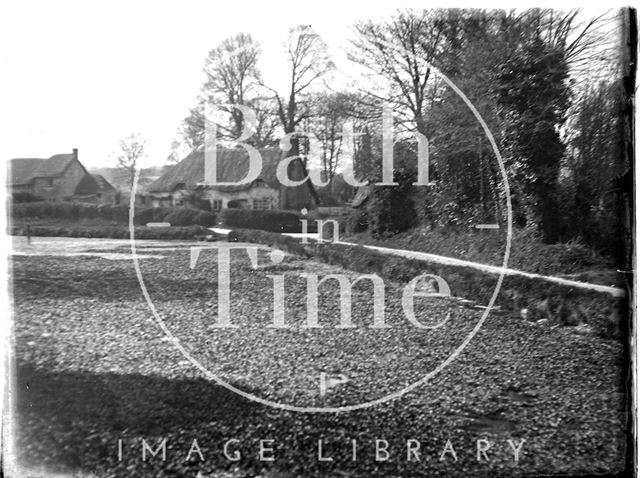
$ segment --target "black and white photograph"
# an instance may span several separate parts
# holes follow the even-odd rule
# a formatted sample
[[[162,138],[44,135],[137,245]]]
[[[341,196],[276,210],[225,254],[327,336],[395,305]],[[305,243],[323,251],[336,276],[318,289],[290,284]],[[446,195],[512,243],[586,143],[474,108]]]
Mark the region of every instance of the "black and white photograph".
[[[558,4],[385,2],[155,2],[147,1],[13,0],[0,7],[0,156],[3,160],[2,350],[2,475],[11,478],[321,478],[637,476],[635,183],[637,11],[626,4]]]

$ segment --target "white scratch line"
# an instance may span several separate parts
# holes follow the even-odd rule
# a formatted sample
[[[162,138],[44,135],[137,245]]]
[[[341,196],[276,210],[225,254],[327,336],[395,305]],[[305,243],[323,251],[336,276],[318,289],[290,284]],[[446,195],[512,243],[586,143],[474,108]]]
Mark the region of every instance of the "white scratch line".
[[[195,268],[201,251],[203,247],[192,246],[190,249],[190,268],[193,269]]]

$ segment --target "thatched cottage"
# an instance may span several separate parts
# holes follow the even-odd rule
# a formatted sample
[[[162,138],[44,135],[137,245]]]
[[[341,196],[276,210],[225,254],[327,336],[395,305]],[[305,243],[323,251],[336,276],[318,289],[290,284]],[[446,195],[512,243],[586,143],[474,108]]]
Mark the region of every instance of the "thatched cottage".
[[[234,186],[212,186],[204,183],[204,149],[194,151],[148,186],[143,205],[156,207],[192,205],[214,210],[231,207],[251,209],[276,209],[280,207],[280,185],[276,175],[277,165],[281,158],[281,152],[277,149],[260,150],[263,164],[261,175],[251,183]],[[219,182],[238,182],[244,178],[249,167],[248,154],[242,149],[219,149],[216,154],[217,158],[217,173]]]
[[[91,175],[78,160],[78,149],[73,149],[71,154],[57,154],[47,159],[35,158],[22,158],[12,159],[8,161],[7,185],[9,193],[26,193],[46,201],[54,202],[63,201],[84,202],[104,204],[113,204],[117,202],[117,190],[100,175]]]

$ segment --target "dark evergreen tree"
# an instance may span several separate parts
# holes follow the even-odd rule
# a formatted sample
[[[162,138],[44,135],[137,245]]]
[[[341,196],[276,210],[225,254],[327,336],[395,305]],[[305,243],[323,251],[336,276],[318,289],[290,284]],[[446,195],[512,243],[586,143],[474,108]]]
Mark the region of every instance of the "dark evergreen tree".
[[[535,35],[532,41],[528,41],[503,64],[498,75],[498,103],[505,121],[506,132],[504,140],[516,179],[527,196],[530,207],[540,227],[544,242],[553,243],[559,239],[557,188],[560,168],[565,149],[560,134],[560,128],[565,120],[566,111],[569,105],[568,70],[563,47],[546,43],[539,35]]]
[[[416,153],[413,149],[411,144],[402,141],[394,146],[394,182],[398,182],[398,186],[372,186],[367,205],[367,214],[369,230],[374,237],[384,237],[393,235],[407,230],[415,224],[416,220],[415,204],[413,198],[414,188],[413,184],[416,180]]]

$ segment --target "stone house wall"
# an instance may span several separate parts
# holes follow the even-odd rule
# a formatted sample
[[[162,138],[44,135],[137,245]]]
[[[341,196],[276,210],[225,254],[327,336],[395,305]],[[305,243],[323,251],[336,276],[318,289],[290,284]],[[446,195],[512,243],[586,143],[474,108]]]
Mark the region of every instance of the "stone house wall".
[[[231,201],[236,201],[242,208],[253,209],[277,209],[279,206],[279,190],[264,185],[257,185],[247,189],[236,191],[223,191],[213,188],[206,188],[196,193],[195,198],[209,202],[212,211],[228,208]],[[194,197],[194,192],[188,189],[181,189],[171,192],[157,192],[149,193],[145,201],[144,206],[151,207],[175,207],[188,206],[192,201]]]
[[[237,191],[222,191],[210,188],[205,189],[202,195],[202,199],[209,200],[212,210],[218,210],[229,207],[229,202],[233,201],[240,203],[240,207],[248,209],[275,209],[279,208],[279,190],[265,186],[255,186],[248,189]]]
[[[33,186],[33,194],[41,197],[47,200],[62,200],[66,197],[73,196],[78,185],[86,173],[83,167],[77,161],[73,161],[64,171],[62,175],[58,177],[46,178],[35,178]]]

